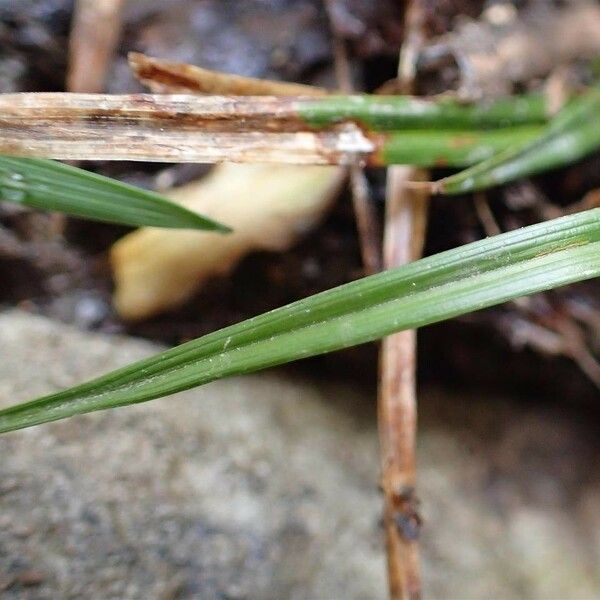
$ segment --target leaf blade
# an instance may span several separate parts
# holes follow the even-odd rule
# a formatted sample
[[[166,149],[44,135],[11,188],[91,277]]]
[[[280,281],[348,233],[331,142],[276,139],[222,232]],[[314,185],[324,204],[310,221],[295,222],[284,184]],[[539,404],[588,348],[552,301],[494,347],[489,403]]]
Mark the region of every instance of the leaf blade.
[[[81,169],[46,159],[20,158],[0,156],[0,200],[22,204],[33,208],[60,212],[88,219],[134,226],[146,226],[200,229],[221,232],[230,230],[225,226],[176,204],[157,194]]]
[[[244,373],[369,341],[398,330],[418,327],[508,300],[512,298],[600,275],[600,208],[586,211],[477,242],[339,287],[224,329],[70,389],[0,411],[0,433],[78,414],[141,402],[196,386],[225,376]]]
[[[491,103],[465,104],[456,99],[445,97],[428,100],[405,96],[324,96],[320,98],[280,96],[206,96],[179,94],[142,94],[124,95],[37,93],[33,94],[0,94],[0,152],[23,157],[42,157],[66,160],[140,160],[166,162],[264,162],[306,164],[345,164],[357,157],[369,164],[382,166],[375,158],[391,131],[411,129],[455,130],[492,129],[541,124],[547,122],[546,105],[543,96],[526,96],[501,99]]]
[[[520,178],[536,174],[554,168],[571,164],[600,148],[600,129],[597,125],[600,115],[600,86],[596,86],[564,107],[553,120],[549,122],[536,139],[522,141],[479,163],[456,174],[431,184],[436,192],[451,195],[486,189],[498,185]]]

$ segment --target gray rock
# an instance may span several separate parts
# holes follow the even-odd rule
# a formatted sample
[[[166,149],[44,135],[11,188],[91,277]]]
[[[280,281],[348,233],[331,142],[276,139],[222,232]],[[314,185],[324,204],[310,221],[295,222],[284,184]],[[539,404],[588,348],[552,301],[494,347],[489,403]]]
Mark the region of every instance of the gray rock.
[[[348,387],[306,384],[272,373],[224,381],[161,401],[114,411],[93,414],[1,437],[0,498],[0,562],[6,597],[41,598],[141,598],[186,597],[219,598],[370,597],[383,595],[385,579],[380,543],[376,442],[371,418],[361,418],[361,396]],[[41,318],[10,311],[0,316],[0,403],[6,405],[63,386],[145,356],[158,348],[143,342],[85,334]],[[22,583],[37,574],[36,586]]]
[[[385,566],[377,485],[378,463],[373,394],[341,382],[305,381],[284,372],[271,372],[219,382],[177,396],[129,408],[92,414],[0,437],[0,594],[4,598],[311,598],[385,598]],[[589,424],[538,409],[525,410],[508,401],[453,397],[431,390],[423,392],[419,474],[424,518],[424,570],[428,598],[591,598],[600,595],[600,581],[594,569],[600,558],[600,490],[596,449]],[[85,333],[17,310],[0,314],[0,405],[8,405],[112,369],[160,349],[146,342]]]

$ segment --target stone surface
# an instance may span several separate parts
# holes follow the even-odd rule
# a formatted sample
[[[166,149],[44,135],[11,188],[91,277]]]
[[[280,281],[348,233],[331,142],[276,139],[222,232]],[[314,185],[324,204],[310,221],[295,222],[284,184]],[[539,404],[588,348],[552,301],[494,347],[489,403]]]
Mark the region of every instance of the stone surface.
[[[284,371],[266,373],[223,381],[160,401],[84,416],[0,437],[0,593],[3,598],[41,599],[46,598],[385,598],[385,571],[377,482],[378,464],[373,393],[342,382],[307,381]],[[429,390],[423,393],[419,456],[420,492],[426,524],[423,537],[426,596],[433,598],[591,598],[600,595],[600,582],[594,566],[600,562],[600,484],[597,437],[591,419],[539,408],[525,408],[507,400],[467,398]],[[140,341],[89,334],[17,311],[0,313],[0,405],[7,405],[75,382],[147,355],[158,347]]]

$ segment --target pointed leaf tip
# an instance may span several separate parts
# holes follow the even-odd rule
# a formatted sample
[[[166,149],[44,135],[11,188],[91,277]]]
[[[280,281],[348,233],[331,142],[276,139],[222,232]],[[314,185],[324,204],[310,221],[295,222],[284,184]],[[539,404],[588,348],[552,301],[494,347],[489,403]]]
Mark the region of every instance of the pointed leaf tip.
[[[61,212],[72,216],[133,226],[144,226],[197,229],[225,233],[231,231],[227,226],[189,210],[152,191],[145,190],[75,167],[51,160],[0,156],[0,200],[17,203],[37,209]]]

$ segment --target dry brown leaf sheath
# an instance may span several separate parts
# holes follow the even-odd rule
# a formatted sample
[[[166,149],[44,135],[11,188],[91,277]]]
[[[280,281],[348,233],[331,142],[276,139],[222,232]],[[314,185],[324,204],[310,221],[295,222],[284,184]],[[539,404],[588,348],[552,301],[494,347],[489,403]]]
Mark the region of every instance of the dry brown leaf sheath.
[[[310,131],[297,115],[295,99],[269,97],[166,95],[139,94],[123,95],[37,93],[0,95],[0,153],[16,156],[30,156],[72,160],[133,160],[177,162],[266,162],[308,164],[342,164],[370,154],[375,150],[375,143],[354,124],[346,123],[320,131]]]

